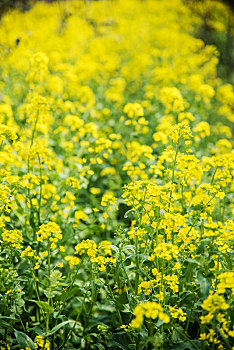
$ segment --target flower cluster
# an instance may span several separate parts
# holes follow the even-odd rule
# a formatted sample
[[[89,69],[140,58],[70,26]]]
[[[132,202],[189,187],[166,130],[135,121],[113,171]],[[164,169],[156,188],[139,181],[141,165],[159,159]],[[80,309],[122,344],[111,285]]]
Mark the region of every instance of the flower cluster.
[[[138,304],[134,310],[134,313],[135,317],[128,326],[135,328],[140,328],[144,320],[144,317],[154,319],[158,318],[164,322],[164,323],[168,323],[170,321],[170,317],[163,311],[163,307],[159,304],[155,302],[154,302],[147,301],[147,302]]]
[[[62,235],[61,230],[57,224],[53,222],[49,222],[49,223],[41,225],[38,232],[37,233],[37,238],[38,242],[46,241],[50,242],[50,247],[51,249],[55,249],[57,246],[57,242],[62,239]]]
[[[23,241],[22,232],[18,230],[9,230],[3,229],[2,236],[3,241],[6,242],[10,243],[11,246],[15,248],[20,249],[23,247],[22,244]]]

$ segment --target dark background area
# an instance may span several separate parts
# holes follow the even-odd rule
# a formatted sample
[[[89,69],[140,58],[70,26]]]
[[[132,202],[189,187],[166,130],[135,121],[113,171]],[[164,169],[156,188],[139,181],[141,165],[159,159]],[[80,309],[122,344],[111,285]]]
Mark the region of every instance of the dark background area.
[[[215,0],[221,3],[227,5],[228,13],[219,14],[222,18],[225,25],[226,30],[223,32],[218,32],[214,27],[212,22],[217,14],[214,12],[215,6],[209,8],[203,7],[203,12],[199,9],[202,7],[196,6],[203,2],[203,0],[184,0],[184,3],[191,8],[193,14],[197,16],[201,19],[201,26],[197,28],[195,35],[196,37],[201,39],[208,45],[215,45],[220,53],[219,59],[218,70],[218,75],[225,81],[234,84],[234,39],[233,35],[234,31],[234,0]]]

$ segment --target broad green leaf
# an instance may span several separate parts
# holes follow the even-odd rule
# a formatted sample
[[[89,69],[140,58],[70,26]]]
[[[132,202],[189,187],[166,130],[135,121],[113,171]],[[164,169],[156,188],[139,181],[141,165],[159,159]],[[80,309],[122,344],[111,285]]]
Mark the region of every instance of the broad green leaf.
[[[40,301],[30,300],[31,302],[35,302],[39,307],[40,308],[44,310],[46,312],[50,313],[50,314],[54,312],[54,309],[50,306],[48,302]]]
[[[124,214],[124,218],[128,218],[129,214],[135,212],[135,209],[131,209],[129,210]]]
[[[207,298],[209,293],[209,289],[211,284],[208,280],[208,279],[204,277],[200,271],[198,271],[197,274],[197,279],[200,286],[200,290],[202,298],[202,299],[206,299]]]
[[[126,292],[124,292],[119,296],[118,301],[120,304],[128,304],[129,300],[128,302],[128,296]]]
[[[224,259],[225,259],[229,269],[232,270],[233,263],[233,259],[231,259],[231,257],[227,254],[224,255]]]
[[[73,323],[74,325],[75,321],[73,320],[69,320],[65,321],[59,324],[53,328],[52,329],[48,334],[48,335],[52,335],[53,334],[63,327],[68,324],[72,324]]]
[[[189,258],[185,260],[187,261],[185,262],[189,262],[195,264],[200,265],[200,262],[199,261],[194,259]]]
[[[7,322],[3,320],[0,320],[0,326],[4,328],[10,329],[12,331],[14,329],[12,325]]]
[[[91,285],[92,295],[93,301],[96,301],[97,299],[97,290],[96,285],[94,280],[92,280]]]
[[[112,347],[114,349],[119,349],[126,350],[124,346],[123,348],[123,345],[115,341],[112,340],[108,342],[108,347]]]
[[[177,345],[173,346],[173,350],[195,350],[200,349],[200,341],[199,344],[198,344],[197,340],[195,344],[195,341],[191,341],[191,343],[188,341],[181,343]],[[192,344],[193,342],[194,344],[194,345]]]
[[[18,343],[21,347],[28,347],[33,350],[37,349],[36,348],[34,343],[31,338],[28,337],[25,333],[15,330],[14,332],[16,339]]]

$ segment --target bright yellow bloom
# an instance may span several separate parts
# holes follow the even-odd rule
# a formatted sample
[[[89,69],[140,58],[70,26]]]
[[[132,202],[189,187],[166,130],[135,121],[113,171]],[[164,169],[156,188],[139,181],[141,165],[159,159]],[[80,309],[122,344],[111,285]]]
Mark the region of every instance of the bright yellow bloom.
[[[155,319],[158,318],[167,323],[170,321],[170,317],[164,312],[162,306],[159,304],[155,302],[147,301],[147,302],[137,305],[134,311],[135,319],[133,319],[129,325],[130,326],[134,328],[140,328],[144,320],[144,317],[149,318]]]
[[[51,249],[55,249],[57,247],[56,243],[59,242],[57,241],[62,239],[62,237],[61,230],[57,224],[53,222],[49,222],[49,223],[41,225],[38,232],[37,233],[37,239],[39,242],[43,241],[47,241],[51,242],[50,245]]]

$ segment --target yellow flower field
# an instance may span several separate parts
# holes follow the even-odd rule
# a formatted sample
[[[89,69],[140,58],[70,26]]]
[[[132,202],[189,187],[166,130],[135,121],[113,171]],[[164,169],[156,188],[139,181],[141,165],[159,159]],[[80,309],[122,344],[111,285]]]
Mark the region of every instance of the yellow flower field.
[[[39,1],[26,12],[12,11],[2,16],[0,24],[0,294],[0,349],[29,350],[100,349],[159,350],[234,349],[234,245],[233,200],[234,154],[232,147],[234,94],[232,85],[223,81],[217,74],[219,54],[216,48],[195,37],[195,30],[201,25],[199,17],[181,0],[118,0],[93,2],[73,1],[48,3]],[[200,5],[214,10],[214,28],[224,33],[228,8],[219,2],[206,0]]]

